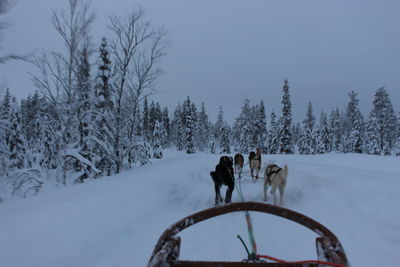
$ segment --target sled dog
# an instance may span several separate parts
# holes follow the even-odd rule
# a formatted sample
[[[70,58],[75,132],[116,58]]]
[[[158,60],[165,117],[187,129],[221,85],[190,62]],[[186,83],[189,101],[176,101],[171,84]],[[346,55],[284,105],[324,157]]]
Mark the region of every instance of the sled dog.
[[[241,178],[241,174],[243,169],[244,163],[244,158],[242,154],[238,153],[236,155],[235,153],[234,160],[234,164],[235,170],[238,174],[239,178]]]
[[[263,189],[264,195],[264,201],[267,201],[267,193],[268,185],[272,186],[271,187],[271,194],[273,194],[274,198],[274,205],[278,204],[277,203],[277,199],[275,193],[277,188],[279,188],[280,196],[280,205],[282,205],[283,201],[285,186],[287,182],[288,170],[288,166],[286,165],[282,168],[281,168],[275,164],[270,163],[266,168],[264,174],[264,185]]]
[[[249,155],[249,165],[250,167],[252,180],[254,181],[258,179],[258,175],[261,168],[261,149],[259,148],[257,148],[255,154],[252,150]],[[254,173],[255,171],[255,175],[254,177]]]
[[[214,171],[210,172],[211,177],[214,182],[215,190],[215,206],[223,202],[220,192],[220,186],[225,185],[228,187],[226,191],[225,202],[227,204],[231,202],[231,198],[235,183],[233,173],[233,162],[231,157],[223,156],[220,159],[219,164],[217,164]]]

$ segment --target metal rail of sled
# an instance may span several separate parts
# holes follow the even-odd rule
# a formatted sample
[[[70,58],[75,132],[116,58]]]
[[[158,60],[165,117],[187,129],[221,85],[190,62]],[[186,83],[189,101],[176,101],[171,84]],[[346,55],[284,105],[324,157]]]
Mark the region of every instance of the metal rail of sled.
[[[300,213],[291,210],[276,206],[257,202],[240,202],[227,205],[215,207],[198,212],[184,218],[167,228],[160,237],[149,260],[148,267],[174,266],[189,267],[214,267],[218,266],[225,267],[266,266],[270,267],[321,266],[317,263],[288,263],[256,262],[233,262],[211,261],[179,261],[181,239],[176,234],[189,227],[199,222],[221,215],[234,212],[245,211],[254,211],[271,214],[296,222],[308,228],[317,234],[316,243],[317,256],[319,261],[323,261],[349,267],[347,257],[341,244],[337,237],[328,229],[318,222]]]

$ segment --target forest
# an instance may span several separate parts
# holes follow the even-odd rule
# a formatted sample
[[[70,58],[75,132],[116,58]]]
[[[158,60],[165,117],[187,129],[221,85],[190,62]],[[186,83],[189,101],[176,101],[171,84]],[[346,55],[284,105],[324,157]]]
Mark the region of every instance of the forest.
[[[0,55],[0,64],[6,64],[8,60],[22,59],[34,64],[36,71],[31,74],[36,93],[18,102],[12,93],[13,87],[3,90],[0,102],[0,183],[11,185],[12,194],[24,197],[38,193],[47,181],[63,185],[113,175],[132,168],[150,163],[154,159],[163,158],[163,149],[174,149],[188,153],[205,152],[220,154],[247,153],[259,146],[265,154],[294,154],[357,153],[400,156],[400,121],[385,87],[378,88],[373,97],[373,107],[369,114],[361,114],[356,91],[348,92],[348,102],[344,111],[337,108],[314,114],[312,102],[304,110],[304,121],[293,122],[289,81],[285,79],[282,85],[281,110],[267,114],[265,104],[261,98],[258,103],[250,103],[250,99],[244,99],[239,115],[231,125],[225,120],[222,106],[215,122],[210,121],[205,102],[198,107],[189,96],[184,96],[173,111],[152,99],[157,80],[163,73],[160,63],[166,54],[169,45],[167,30],[152,24],[146,17],[143,9],[137,8],[126,17],[110,16],[107,28],[111,33],[112,38],[103,38],[100,43],[93,42],[90,31],[95,15],[87,2],[70,0],[68,11],[54,11],[50,21],[58,38],[64,43],[64,49],[60,51],[43,51],[24,59],[16,55]],[[7,12],[7,1],[0,1],[0,14]]]

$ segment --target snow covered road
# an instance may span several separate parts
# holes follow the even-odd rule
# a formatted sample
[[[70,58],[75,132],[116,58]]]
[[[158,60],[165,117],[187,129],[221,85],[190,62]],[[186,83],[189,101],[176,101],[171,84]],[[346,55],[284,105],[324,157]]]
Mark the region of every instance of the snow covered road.
[[[189,155],[171,151],[161,160],[155,160],[152,164],[117,175],[78,185],[44,192],[35,197],[19,200],[11,200],[0,204],[0,266],[18,267],[30,266],[145,266],[159,236],[169,225],[190,214],[212,206],[214,202],[214,189],[209,173],[218,161],[219,156],[199,153]],[[399,158],[349,154],[313,155],[263,155],[263,165],[271,161],[280,164],[289,164],[289,174],[284,206],[304,214],[322,223],[337,235],[345,249],[352,266],[398,266],[400,261],[398,254],[400,247],[400,169]],[[181,258],[197,260],[240,260],[245,258],[245,252],[236,235],[240,234],[247,243],[247,232],[243,213],[236,213],[219,217],[197,224],[181,233],[182,241]],[[252,213],[254,232],[259,252],[288,260],[300,260],[315,259],[315,233],[294,223],[266,214]],[[262,179],[253,184],[249,176],[249,168],[245,166],[241,186],[246,201],[262,201]],[[235,189],[232,201],[240,201]]]

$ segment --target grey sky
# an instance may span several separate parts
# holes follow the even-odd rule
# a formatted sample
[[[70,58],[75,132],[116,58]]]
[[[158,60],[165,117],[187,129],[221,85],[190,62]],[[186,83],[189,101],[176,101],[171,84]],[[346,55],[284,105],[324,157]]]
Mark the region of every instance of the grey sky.
[[[328,113],[334,106],[345,107],[348,101],[347,92],[353,90],[359,94],[361,112],[367,114],[371,108],[374,92],[378,87],[385,86],[391,98],[396,112],[400,110],[400,0],[246,0],[203,0],[199,1],[183,0],[95,0],[91,2],[97,13],[97,19],[93,28],[94,41],[98,41],[109,33],[105,26],[109,14],[125,15],[132,8],[141,5],[155,25],[165,25],[169,32],[170,47],[162,65],[166,72],[158,82],[159,93],[152,98],[169,107],[171,112],[177,103],[183,101],[188,95],[199,107],[203,100],[213,122],[221,104],[229,123],[238,116],[244,99],[248,97],[253,105],[264,99],[268,114],[274,109],[280,115],[281,89],[285,78],[289,78],[294,120],[298,121],[304,119],[308,101],[312,101],[317,115],[322,108]],[[35,49],[59,50],[60,41],[48,21],[52,9],[66,7],[66,0],[19,0],[17,4],[5,17],[13,26],[12,30],[5,33],[1,42],[3,55],[6,51],[23,53]],[[0,66],[0,79],[19,99],[34,91],[28,73],[31,67],[18,61]]]

